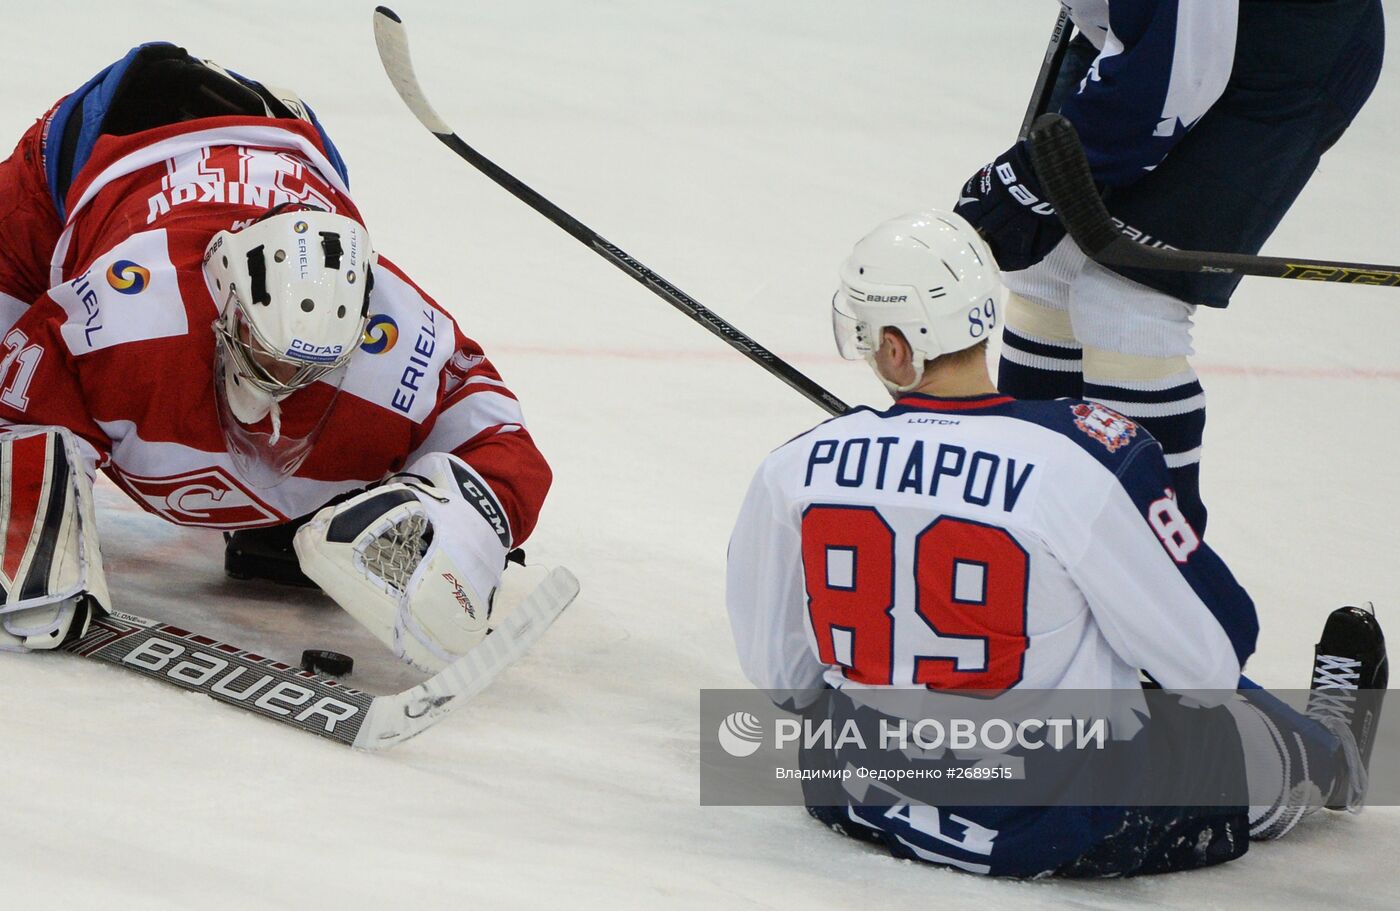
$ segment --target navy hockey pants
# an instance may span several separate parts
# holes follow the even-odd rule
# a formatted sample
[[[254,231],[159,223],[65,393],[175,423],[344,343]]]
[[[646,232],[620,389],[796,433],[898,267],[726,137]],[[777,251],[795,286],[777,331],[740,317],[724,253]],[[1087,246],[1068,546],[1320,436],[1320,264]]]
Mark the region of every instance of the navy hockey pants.
[[[1384,24],[1381,0],[1241,0],[1237,44],[1232,73],[1223,95],[1157,168],[1129,187],[1111,190],[1105,198],[1108,210],[1128,224],[1179,249],[1257,254],[1317,168],[1321,156],[1339,139],[1369,97],[1377,81],[1384,51]],[[1116,268],[1131,279],[1193,304],[1226,307],[1241,276]],[[1075,89],[1089,61],[1071,54],[1062,69],[1056,93]]]

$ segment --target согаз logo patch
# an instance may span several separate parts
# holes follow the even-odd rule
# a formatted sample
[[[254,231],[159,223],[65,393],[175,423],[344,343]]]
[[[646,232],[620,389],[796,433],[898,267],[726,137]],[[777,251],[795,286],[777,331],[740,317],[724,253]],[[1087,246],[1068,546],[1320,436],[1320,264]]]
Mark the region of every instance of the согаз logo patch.
[[[748,712],[731,712],[721,723],[718,729],[718,739],[721,746],[729,755],[738,758],[750,756],[758,750],[762,743],[762,725],[757,717]]]
[[[396,343],[399,333],[395,321],[389,316],[381,314],[371,316],[364,331],[360,348],[364,351],[371,354],[380,354],[385,353],[392,349]]]
[[[151,274],[148,269],[130,260],[121,259],[111,264],[106,272],[106,280],[112,288],[122,294],[133,295],[141,293],[150,282]]]

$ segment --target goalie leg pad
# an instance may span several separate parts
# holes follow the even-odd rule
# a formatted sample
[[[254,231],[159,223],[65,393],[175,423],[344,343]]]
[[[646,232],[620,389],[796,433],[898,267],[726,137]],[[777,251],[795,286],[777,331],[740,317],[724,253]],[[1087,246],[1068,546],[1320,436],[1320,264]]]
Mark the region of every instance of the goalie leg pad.
[[[95,524],[92,486],[75,438],[63,428],[15,428],[0,430],[0,648],[29,650],[55,648],[68,638],[85,632],[94,606],[105,611],[110,605]]]

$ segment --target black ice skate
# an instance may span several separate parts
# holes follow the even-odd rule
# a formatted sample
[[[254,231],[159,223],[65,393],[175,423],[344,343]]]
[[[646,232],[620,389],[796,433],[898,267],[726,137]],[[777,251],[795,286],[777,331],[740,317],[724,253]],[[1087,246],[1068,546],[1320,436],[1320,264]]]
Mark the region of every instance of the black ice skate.
[[[1340,776],[1326,802],[1329,809],[1359,812],[1366,792],[1368,767],[1388,678],[1388,661],[1383,633],[1373,612],[1368,608],[1348,606],[1332,611],[1316,646],[1313,674],[1307,714],[1323,723],[1341,739],[1349,773]]]

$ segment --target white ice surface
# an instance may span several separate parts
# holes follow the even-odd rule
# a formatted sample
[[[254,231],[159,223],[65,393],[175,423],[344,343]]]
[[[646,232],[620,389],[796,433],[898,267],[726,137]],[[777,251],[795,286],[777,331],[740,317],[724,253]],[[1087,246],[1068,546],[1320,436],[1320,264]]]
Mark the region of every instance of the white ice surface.
[[[698,689],[741,685],[720,597],[726,535],[751,472],[764,453],[824,415],[442,149],[407,113],[378,68],[367,4],[251,0],[6,3],[0,136],[15,137],[54,100],[138,41],[163,38],[309,98],[340,145],[376,241],[482,340],[519,396],[557,480],[529,553],[577,571],[584,595],[538,647],[463,714],[387,755],[357,754],[120,671],[66,656],[0,656],[0,907],[587,908],[665,907],[1095,909],[1392,908],[1400,904],[1400,810],[1316,819],[1289,838],[1217,870],[1125,882],[1009,884],[903,863],[834,836],[797,809],[698,806]],[[825,315],[838,264],[856,238],[885,217],[925,204],[950,205],[963,178],[1013,139],[1056,7],[1047,0],[800,2],[796,0],[487,0],[459,3],[400,0],[422,80],[436,107],[466,140],[850,402],[878,402],[883,393],[866,371],[834,357]],[[1312,642],[1327,610],[1349,600],[1376,599],[1383,620],[1400,625],[1397,558],[1400,293],[1248,278],[1229,311],[1200,318],[1197,359],[1211,398],[1204,483],[1214,543],[1258,601],[1264,629],[1251,672],[1267,686],[1305,686]],[[291,658],[308,645],[345,645],[370,681],[397,673],[328,601],[222,578],[219,535],[166,526],[125,506],[110,488],[102,497],[113,594],[126,610],[174,620]],[[1269,243],[1268,251],[1377,262],[1399,260],[1400,74],[1389,64],[1375,95]]]

